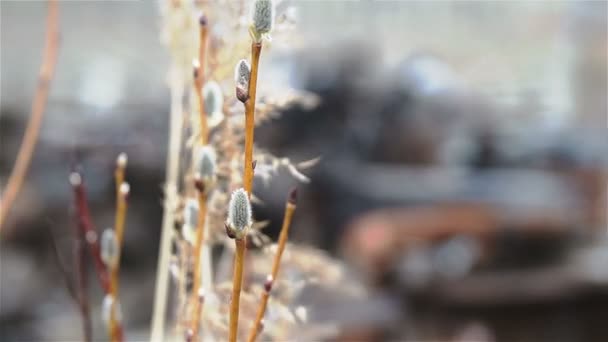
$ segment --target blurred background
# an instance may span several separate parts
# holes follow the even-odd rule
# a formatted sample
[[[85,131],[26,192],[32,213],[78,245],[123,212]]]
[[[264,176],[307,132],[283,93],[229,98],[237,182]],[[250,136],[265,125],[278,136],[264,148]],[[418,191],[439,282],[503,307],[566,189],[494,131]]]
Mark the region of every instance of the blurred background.
[[[308,90],[318,95],[321,103],[312,110],[298,106],[283,109],[280,117],[257,128],[256,143],[273,153],[298,162],[320,156],[322,161],[310,172],[311,183],[301,187],[301,199],[290,241],[322,248],[343,261],[371,293],[370,301],[355,308],[329,301],[317,311],[320,318],[341,319],[346,328],[337,341],[608,341],[608,290],[608,210],[607,1],[432,1],[360,1],[284,1],[294,5],[298,33],[290,49],[272,46],[263,59],[269,84]],[[69,296],[48,235],[54,236],[63,262],[70,265],[73,207],[68,175],[73,165],[80,164],[87,181],[92,214],[99,229],[113,224],[114,208],[113,168],[116,156],[123,151],[129,155],[130,204],[122,263],[121,290],[127,340],[144,341],[148,337],[162,213],[162,190],[167,143],[169,93],[165,82],[170,58],[159,40],[160,22],[157,1],[59,1],[61,40],[57,67],[40,136],[27,179],[4,226],[0,243],[0,341],[80,341],[79,310]],[[41,60],[46,12],[46,2],[0,1],[0,183],[6,183],[25,129]],[[256,191],[265,204],[256,209],[256,219],[271,219],[267,232],[276,237],[283,212],[284,194],[295,181],[286,173],[273,178],[269,186],[256,183]],[[99,308],[102,296],[91,273],[91,301],[96,341],[106,339]]]

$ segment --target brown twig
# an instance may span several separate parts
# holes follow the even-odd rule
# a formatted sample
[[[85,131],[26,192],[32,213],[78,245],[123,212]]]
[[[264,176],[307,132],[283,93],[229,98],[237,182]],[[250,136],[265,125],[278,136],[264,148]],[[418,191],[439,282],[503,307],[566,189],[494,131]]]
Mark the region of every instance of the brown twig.
[[[200,189],[204,191],[199,191],[198,201],[199,203],[199,211],[197,232],[193,255],[194,257],[194,275],[191,299],[191,305],[194,310],[193,314],[194,314],[191,324],[191,329],[195,340],[197,339],[200,323],[200,319],[203,301],[199,299],[199,295],[201,284],[201,251],[205,236],[205,226],[207,207],[207,196],[204,189]]]
[[[264,285],[264,290],[256,316],[256,319],[250,330],[247,342],[251,342],[255,341],[262,328],[262,321],[266,310],[267,304],[274,281],[277,277],[282,255],[285,248],[291,223],[296,207],[297,192],[295,188],[292,189],[286,202],[285,214],[279,238],[277,252],[274,259],[271,272],[268,276]]]
[[[240,297],[242,286],[244,259],[244,254],[246,246],[246,237],[241,239],[235,239],[236,250],[233,277],[233,286],[230,313],[230,323],[229,342],[235,342],[237,338],[238,325],[239,307]]]
[[[258,66],[262,47],[261,42],[253,42],[251,46],[251,71],[249,81],[248,94],[249,98],[245,103],[246,134],[245,139],[244,176],[243,178],[244,188],[251,198],[254,172],[253,167],[253,144],[254,140],[255,108]],[[235,255],[233,282],[232,299],[230,308],[229,335],[229,342],[235,342],[237,338],[240,297],[243,275],[244,257],[247,237],[246,236],[241,239],[235,239],[236,254]]]
[[[198,192],[199,211],[198,216],[196,240],[194,246],[194,274],[191,303],[193,310],[193,316],[190,329],[193,340],[197,340],[198,336],[203,301],[199,297],[199,292],[201,285],[201,250],[204,242],[205,234],[205,223],[207,212],[207,192],[210,189],[205,189],[205,185],[199,178],[196,185]],[[207,115],[205,110],[204,95],[202,91],[205,80],[205,71],[208,28],[207,18],[204,14],[199,19],[199,54],[198,56],[199,66],[195,73],[195,88],[199,102],[200,118],[200,142],[201,146],[205,146],[209,138]]]
[[[59,37],[58,26],[58,8],[56,0],[49,0],[46,30],[45,44],[42,63],[39,74],[38,82],[33,101],[30,118],[24,135],[22,143],[18,152],[16,161],[2,196],[0,203],[0,229],[1,229],[16,197],[22,185],[30,163],[38,137],[49,92],[49,86],[54,72],[56,61]]]

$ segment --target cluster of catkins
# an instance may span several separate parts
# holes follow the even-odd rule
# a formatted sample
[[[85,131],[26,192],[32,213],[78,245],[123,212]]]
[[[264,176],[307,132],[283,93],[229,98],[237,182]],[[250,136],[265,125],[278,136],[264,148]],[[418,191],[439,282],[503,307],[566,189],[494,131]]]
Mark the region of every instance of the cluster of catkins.
[[[239,340],[257,338],[277,340],[292,337],[308,323],[306,306],[294,300],[309,283],[337,286],[342,280],[342,266],[315,249],[288,245],[281,259],[282,268],[289,268],[278,280],[267,276],[273,257],[281,258],[282,248],[268,239],[260,230],[264,226],[253,221],[252,204],[260,200],[246,190],[244,169],[251,167],[257,177],[266,181],[282,167],[299,181],[307,181],[301,170],[314,165],[316,160],[293,164],[286,158],[277,158],[257,148],[253,151],[251,166],[244,163],[246,134],[254,134],[245,124],[245,109],[253,102],[256,124],[269,119],[281,106],[311,103],[311,95],[295,91],[281,94],[264,94],[256,99],[253,73],[254,63],[241,58],[248,46],[270,41],[270,32],[274,27],[291,28],[286,23],[291,17],[275,15],[276,3],[270,0],[253,0],[250,21],[241,19],[244,4],[238,1],[224,0],[205,4],[206,8],[200,8],[198,2],[173,0],[164,3],[164,38],[172,54],[173,66],[172,75],[183,82],[170,82],[171,87],[184,87],[184,112],[189,114],[182,124],[190,135],[184,145],[191,148],[190,157],[183,156],[186,165],[179,181],[181,197],[177,218],[181,221],[173,238],[173,255],[170,267],[177,300],[173,315],[175,322],[173,336],[206,341],[224,340],[233,333],[229,319],[234,310],[234,285],[231,275],[236,247],[232,241],[248,240],[262,248],[247,252],[244,287],[240,299],[240,315],[237,335]],[[202,77],[202,109],[197,102],[197,86],[188,86],[192,73],[192,58],[197,55],[196,43],[200,25],[205,25],[208,32],[205,60],[196,60],[194,78]],[[264,319],[259,322],[260,331],[250,334],[261,315]],[[221,251],[219,258],[212,260],[212,249]],[[260,311],[260,300],[265,294],[264,308]],[[250,39],[239,39],[248,30]],[[282,25],[275,25],[275,17],[280,18]],[[270,279],[270,285],[264,286],[264,278]],[[273,297],[268,298],[272,287]],[[204,126],[199,120],[207,120]],[[197,74],[204,69],[204,75]]]

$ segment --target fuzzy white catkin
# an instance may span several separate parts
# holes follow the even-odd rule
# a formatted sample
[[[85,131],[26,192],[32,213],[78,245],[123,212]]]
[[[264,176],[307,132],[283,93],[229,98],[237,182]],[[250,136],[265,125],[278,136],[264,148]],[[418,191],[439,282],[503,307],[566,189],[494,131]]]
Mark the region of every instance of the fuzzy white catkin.
[[[115,301],[111,294],[107,294],[104,298],[102,305],[102,321],[108,326],[111,316],[112,310],[114,311],[114,319],[118,322],[122,322],[122,311],[121,306],[119,301]]]
[[[102,260],[107,267],[112,269],[117,266],[119,253],[119,248],[117,239],[113,229],[109,228],[103,231],[101,242],[101,256]]]
[[[237,236],[244,232],[252,223],[252,216],[251,207],[247,192],[242,187],[232,193],[228,208],[228,213],[227,224],[237,235]]]
[[[127,182],[123,182],[120,187],[119,190],[121,195],[126,196],[128,196],[130,192],[130,186]]]
[[[253,10],[253,26],[258,34],[266,34],[270,32],[273,26],[274,16],[274,6],[272,0],[255,0]]]
[[[195,199],[188,199],[186,202],[184,209],[183,215],[184,219],[184,225],[190,226],[194,228],[196,228],[198,221],[199,208],[198,203]]]
[[[203,92],[205,112],[207,116],[211,116],[217,113],[222,111],[223,103],[223,94],[221,88],[217,82],[213,81],[208,81],[203,88]]]
[[[234,77],[235,79],[235,83],[238,85],[248,85],[250,77],[251,70],[250,65],[245,59],[242,59],[236,64]]]
[[[102,307],[102,313],[101,318],[102,316],[102,320],[106,325],[109,323],[113,304],[113,299],[112,295],[109,294],[105,295],[105,296],[103,300]]]
[[[80,174],[76,172],[72,172],[69,177],[69,181],[72,186],[76,187],[81,185],[82,183],[82,178]]]
[[[186,241],[193,243],[195,239],[195,232],[197,227],[198,221],[199,207],[197,201],[193,199],[188,199],[185,204],[183,217],[184,219],[184,223],[182,227],[182,233]]]
[[[216,154],[214,149],[210,146],[206,145],[199,148],[196,153],[196,158],[195,171],[204,181],[212,179],[215,175],[216,169]]]
[[[234,76],[236,85],[236,93],[237,99],[242,102],[247,101],[248,97],[248,92],[249,84],[251,69],[249,64],[246,60],[242,59],[237,64],[235,68],[235,72]]]

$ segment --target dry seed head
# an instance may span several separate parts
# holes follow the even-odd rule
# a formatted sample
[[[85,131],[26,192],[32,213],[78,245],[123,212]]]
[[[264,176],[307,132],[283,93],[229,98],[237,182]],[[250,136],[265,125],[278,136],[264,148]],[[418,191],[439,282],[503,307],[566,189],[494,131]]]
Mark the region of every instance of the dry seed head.
[[[126,153],[123,152],[118,155],[116,163],[118,167],[122,169],[126,168],[128,162],[128,158]]]
[[[101,258],[104,263],[108,268],[113,269],[117,266],[118,262],[120,249],[119,248],[117,239],[113,229],[109,228],[103,231],[101,242]]]
[[[248,91],[250,78],[251,68],[249,64],[246,60],[242,59],[236,64],[235,71],[236,95],[237,99],[243,103],[247,101],[249,97]]]
[[[272,30],[274,19],[274,5],[272,0],[255,0],[253,5],[252,22],[253,20],[252,28],[255,34],[256,38],[261,38],[262,35],[266,35]]]
[[[221,88],[218,83],[213,81],[208,81],[203,88],[204,106],[206,115],[211,116],[218,112],[221,113],[223,105],[223,94]]]
[[[229,235],[234,235],[235,239],[240,239],[244,237],[252,223],[252,216],[251,205],[246,191],[242,187],[232,193],[229,204],[228,211],[228,216],[226,224],[226,227],[229,232]]]

